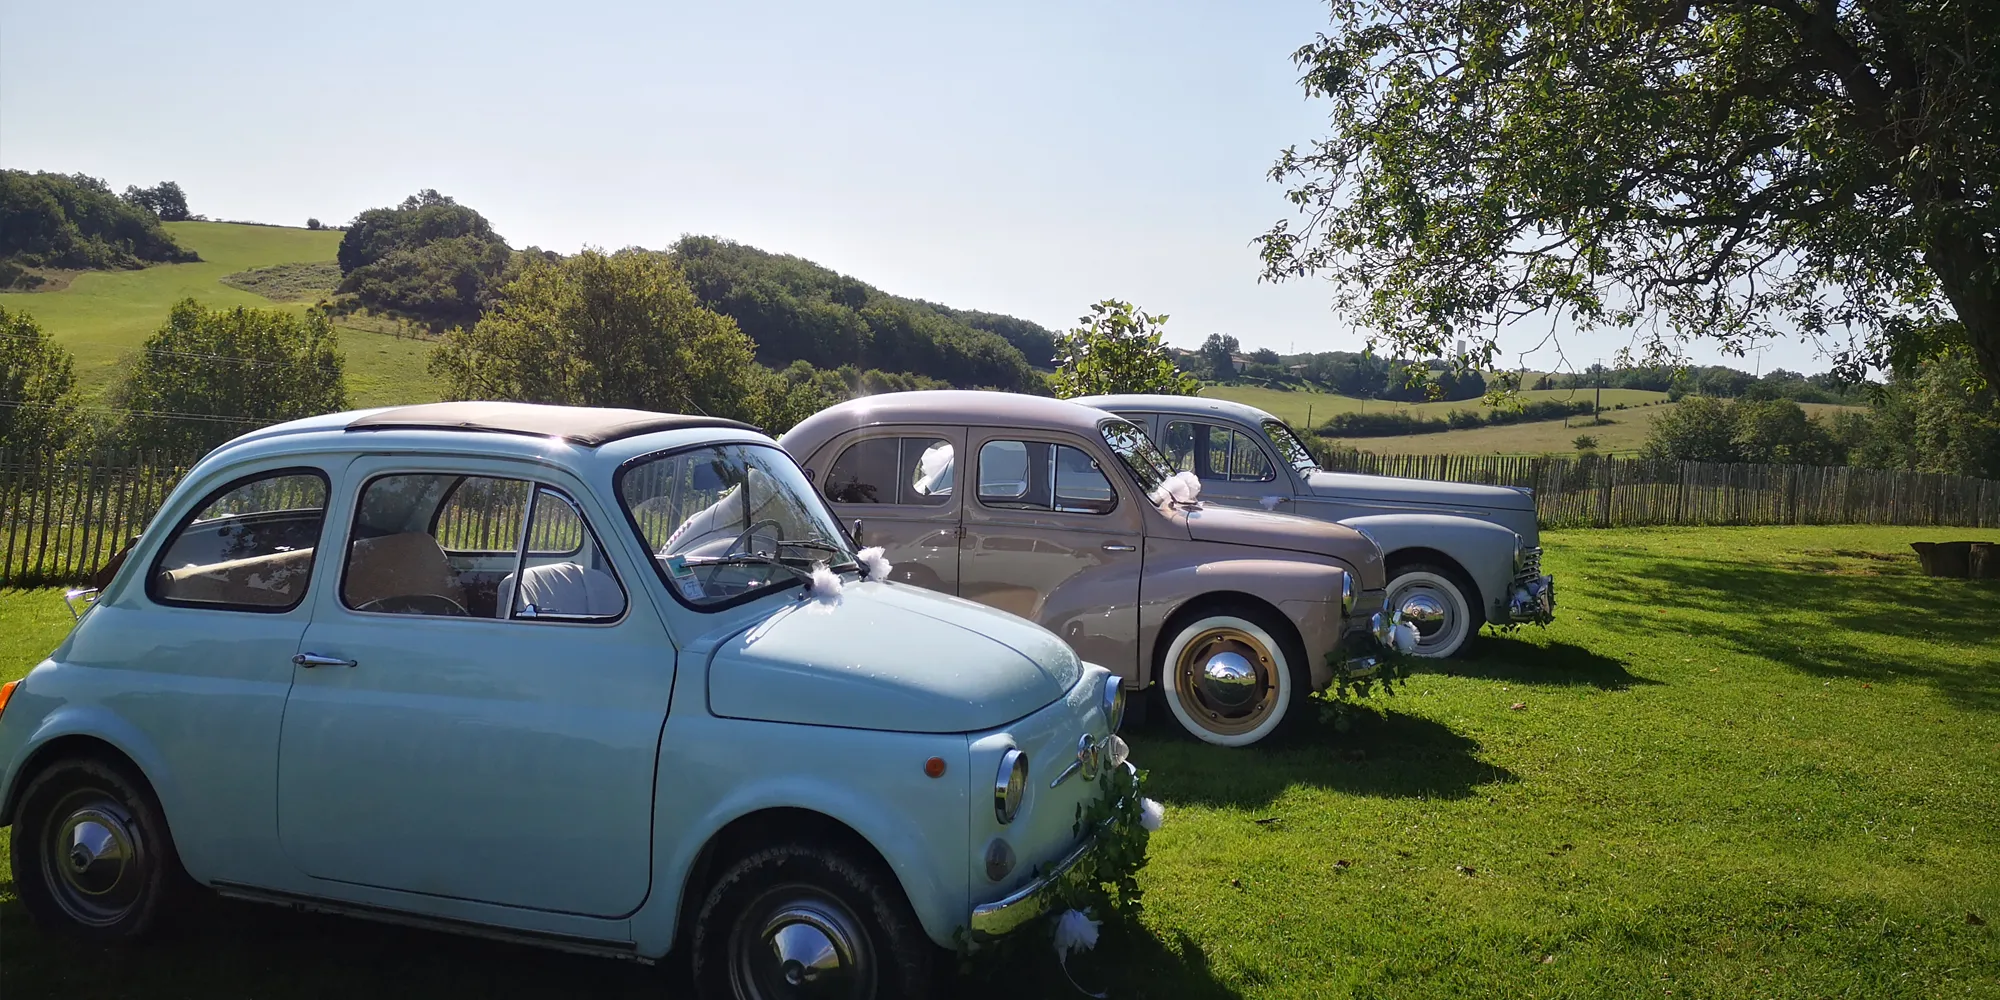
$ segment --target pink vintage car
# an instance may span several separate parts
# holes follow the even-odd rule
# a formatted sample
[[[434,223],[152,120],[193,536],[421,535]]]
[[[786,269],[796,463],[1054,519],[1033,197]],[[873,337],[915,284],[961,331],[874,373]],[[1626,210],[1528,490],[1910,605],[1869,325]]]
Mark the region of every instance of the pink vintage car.
[[[1063,635],[1083,658],[1111,669],[1137,688],[1156,686],[1178,724],[1203,741],[1225,745],[1252,745],[1304,714],[1298,704],[1310,691],[1331,685],[1337,673],[1375,670],[1383,643],[1396,641],[1397,626],[1381,613],[1386,578],[1379,548],[1364,535],[1338,524],[1293,516],[1202,504],[1189,498],[1142,429],[1105,411],[1059,400],[993,392],[927,391],[879,395],[830,407],[796,426],[780,441],[863,545],[883,546],[898,579],[1014,613]]]

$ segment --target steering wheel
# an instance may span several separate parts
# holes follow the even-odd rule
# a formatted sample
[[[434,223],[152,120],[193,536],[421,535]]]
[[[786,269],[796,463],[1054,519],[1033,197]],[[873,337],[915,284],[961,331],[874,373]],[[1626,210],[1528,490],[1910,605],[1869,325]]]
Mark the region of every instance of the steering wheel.
[[[765,518],[752,523],[732,542],[726,553],[733,554],[743,551],[750,551],[744,548],[745,544],[752,539],[758,529],[767,525],[777,530],[778,536],[782,539],[784,525],[774,519]]]
[[[456,617],[470,617],[469,611],[449,597],[433,594],[413,594],[382,597],[368,602],[355,609],[366,612]]]

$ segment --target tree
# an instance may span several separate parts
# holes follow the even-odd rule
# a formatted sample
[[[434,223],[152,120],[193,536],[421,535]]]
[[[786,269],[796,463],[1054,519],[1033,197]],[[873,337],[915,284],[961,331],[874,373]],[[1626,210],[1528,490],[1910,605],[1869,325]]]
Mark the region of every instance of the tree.
[[[1495,4],[1466,0],[1331,0],[1335,29],[1294,53],[1307,92],[1332,102],[1332,136],[1283,153],[1271,171],[1306,217],[1298,228],[1283,220],[1259,238],[1267,279],[1331,275],[1338,304],[1404,352],[1437,357],[1450,337],[1481,332],[1488,362],[1497,326],[1550,309],[1586,326],[1647,324],[1658,350],[1700,336],[1738,350],[1755,338],[1861,331],[1842,360],[1855,370],[1917,360],[1951,345],[1926,336],[1952,315],[1988,383],[2000,377],[2000,73],[2000,12],[1991,1],[1688,0],[1607,6],[1564,0]]]
[[[127,411],[117,434],[128,445],[192,454],[205,451],[256,426],[347,409],[343,361],[335,331],[324,313],[251,308],[211,309],[187,298],[172,306],[166,324],[146,340],[136,361],[113,396]]]
[[[152,188],[140,188],[136,186],[128,186],[122,197],[125,201],[148,211],[161,221],[187,221],[190,217],[185,194],[178,184],[172,181],[164,181]]]
[[[1690,396],[1656,418],[1650,430],[1645,452],[1650,459],[1670,461],[1733,462],[1740,460],[1735,440],[1736,430],[1735,416],[1726,401],[1706,396]]]
[[[493,306],[472,329],[452,329],[435,349],[429,366],[453,398],[627,407],[674,413],[697,413],[746,420],[775,430],[816,398],[800,389],[806,379],[793,381],[754,364],[755,343],[729,318],[702,307],[671,257],[633,248],[610,254],[588,249],[562,261],[531,260],[516,278],[500,289]]]
[[[1737,427],[1737,451],[1743,461],[1773,464],[1831,465],[1844,464],[1847,458],[1845,450],[1839,447],[1833,435],[1820,420],[1808,417],[1798,403],[1789,399],[1738,402],[1734,408]]]
[[[1261,365],[1279,366],[1282,362],[1282,358],[1276,351],[1268,348],[1252,351],[1248,358],[1253,362]]]
[[[1079,318],[1079,326],[1056,338],[1057,370],[1049,382],[1058,398],[1120,393],[1197,394],[1200,384],[1196,378],[1179,369],[1163,342],[1161,328],[1168,318],[1165,314],[1149,315],[1124,301],[1109,299],[1091,305],[1089,314]]]
[[[1910,393],[1912,467],[1920,471],[2000,479],[2000,406],[1990,382],[1984,384],[1970,359],[1954,351],[1923,364]]]
[[[71,355],[55,343],[27,313],[0,308],[0,450],[13,452],[17,461],[48,455],[62,449],[81,425],[74,398],[75,381]]]
[[[1210,371],[1210,377],[1217,381],[1225,381],[1235,376],[1236,372],[1233,356],[1240,350],[1239,342],[1235,337],[1217,333],[1211,333],[1200,349],[1200,353]]]
[[[1593,453],[1598,446],[1598,440],[1590,435],[1577,435],[1573,441],[1573,446],[1579,453]]]
[[[199,256],[177,245],[149,209],[120,200],[102,180],[90,176],[0,170],[0,260],[23,267],[82,269],[139,268],[149,263],[199,261]]]
[[[344,277],[338,291],[354,294],[358,302],[368,308],[405,314],[437,326],[474,323],[490,303],[495,289],[507,278],[513,252],[481,214],[432,189],[424,189],[393,208],[375,208],[360,213],[346,230],[336,254]]]
[[[315,217],[309,217],[306,223],[306,229],[316,231],[323,229],[321,221]]]

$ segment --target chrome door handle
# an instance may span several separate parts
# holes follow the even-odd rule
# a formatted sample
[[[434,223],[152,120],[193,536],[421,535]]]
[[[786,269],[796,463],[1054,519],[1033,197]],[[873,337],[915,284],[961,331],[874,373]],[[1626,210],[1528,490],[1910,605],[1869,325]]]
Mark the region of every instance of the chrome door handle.
[[[297,666],[307,668],[328,666],[356,667],[357,660],[334,657],[302,652],[294,655],[291,661]]]
[[[1105,543],[1100,546],[1104,551],[1111,552],[1128,552],[1135,551],[1135,545],[1115,543]]]

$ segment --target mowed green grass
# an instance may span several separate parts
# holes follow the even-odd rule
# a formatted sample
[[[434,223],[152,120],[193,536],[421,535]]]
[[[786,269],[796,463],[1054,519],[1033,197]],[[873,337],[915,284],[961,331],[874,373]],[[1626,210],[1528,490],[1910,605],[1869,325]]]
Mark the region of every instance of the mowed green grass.
[[[1404,412],[1427,417],[1442,418],[1455,409],[1485,413],[1488,409],[1481,399],[1445,402],[1411,403],[1364,399],[1322,392],[1285,391],[1255,386],[1221,385],[1205,387],[1201,395],[1244,403],[1260,408],[1297,427],[1306,428],[1315,427],[1338,413],[1363,411],[1370,412]],[[1663,402],[1668,395],[1663,392],[1627,389],[1604,389],[1601,404],[1606,409],[1622,403],[1629,407],[1647,403]],[[1560,389],[1556,390],[1525,390],[1519,394],[1523,402],[1549,401],[1589,401],[1595,396],[1595,389]]]
[[[1191,743],[1153,725],[1129,736],[1168,822],[1153,839],[1140,917],[1108,926],[1099,951],[1071,962],[1080,983],[1119,998],[1965,998],[2000,997],[2000,610],[2000,584],[1921,577],[1909,541],[2000,538],[1994,530],[1817,527],[1552,532],[1544,537],[1561,596],[1555,625],[1482,640],[1466,660],[1430,666],[1344,731],[1322,717],[1282,744],[1235,752]],[[0,995],[79,997],[637,997],[662,995],[661,971],[330,918],[206,901],[154,942],[125,951],[83,947],[35,931],[0,880]],[[18,675],[60,639],[69,621],[51,590],[0,594],[0,676]],[[968,996],[1074,996],[1041,947],[965,986]]]
[[[1328,438],[1339,444],[1384,454],[1511,455],[1574,455],[1576,436],[1588,435],[1595,439],[1599,454],[1630,455],[1643,450],[1654,422],[1673,411],[1678,403],[1658,403],[1619,410],[1605,409],[1600,415],[1609,422],[1592,426],[1588,414],[1563,420],[1542,421],[1392,437]],[[1808,415],[1827,419],[1844,410],[1865,410],[1865,407],[1810,403],[1801,405]]]
[[[198,263],[161,265],[134,271],[99,271],[80,274],[64,289],[52,292],[0,292],[0,306],[29,313],[75,357],[79,384],[88,397],[98,398],[120,378],[123,365],[164,322],[173,303],[189,296],[214,307],[247,306],[301,312],[310,306],[309,301],[278,302],[222,283],[221,278],[244,270],[284,263],[335,259],[341,232],[223,223],[191,222],[164,224],[176,240],[204,258]],[[441,395],[426,370],[430,344],[342,326],[339,331],[346,360],[350,401],[357,406],[436,401]]]

